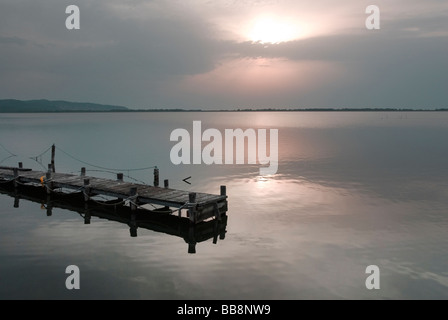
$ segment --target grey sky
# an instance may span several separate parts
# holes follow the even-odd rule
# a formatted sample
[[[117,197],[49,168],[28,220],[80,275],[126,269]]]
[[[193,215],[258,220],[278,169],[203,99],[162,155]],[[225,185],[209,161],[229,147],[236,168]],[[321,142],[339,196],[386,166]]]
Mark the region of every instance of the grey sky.
[[[2,0],[0,7],[0,99],[59,99],[123,105],[133,108],[201,108],[205,109],[251,107],[395,107],[430,108],[448,107],[448,5],[446,1],[431,0],[427,1],[406,0],[365,2],[357,0],[344,1],[342,5],[330,0],[317,0],[310,3],[293,0],[276,1],[184,0],[159,1],[127,0],[66,1],[54,0]],[[291,30],[297,31],[290,39],[278,38],[281,43],[255,43],[253,27],[267,16],[273,24],[259,30],[257,35],[267,33],[275,38],[275,24],[285,24],[277,33],[285,34]],[[370,4],[376,4],[381,10],[381,30],[370,31],[365,28],[365,9]],[[71,4],[78,5],[81,13],[80,30],[67,30],[65,8]]]

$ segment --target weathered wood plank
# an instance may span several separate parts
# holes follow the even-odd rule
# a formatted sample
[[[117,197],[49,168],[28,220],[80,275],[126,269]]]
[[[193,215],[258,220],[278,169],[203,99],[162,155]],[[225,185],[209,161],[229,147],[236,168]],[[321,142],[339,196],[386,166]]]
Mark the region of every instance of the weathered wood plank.
[[[65,188],[75,190],[82,188],[87,188],[90,195],[96,194],[121,198],[128,198],[132,192],[137,192],[139,203],[146,204],[148,203],[166,206],[176,207],[180,207],[189,201],[192,193],[188,191],[152,186],[103,178],[76,175],[72,174],[35,171],[20,171],[16,170],[17,179],[22,182],[33,183],[40,184],[42,175],[47,178],[51,176],[49,184],[50,188]],[[198,205],[198,211],[192,221],[196,223],[203,218],[212,216],[217,202],[220,210],[227,209],[227,196],[223,195],[216,195],[205,193],[195,193],[195,201]],[[0,167],[0,180],[8,181],[14,178],[14,169],[4,169]],[[85,180],[88,180],[88,185],[85,185]]]

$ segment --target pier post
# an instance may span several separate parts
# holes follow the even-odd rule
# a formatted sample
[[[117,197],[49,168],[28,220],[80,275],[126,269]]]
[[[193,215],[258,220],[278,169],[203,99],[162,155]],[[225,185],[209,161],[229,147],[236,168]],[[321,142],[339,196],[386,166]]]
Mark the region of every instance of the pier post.
[[[18,186],[18,178],[19,180],[18,168],[14,168],[13,170],[14,178],[14,188],[17,188]]]
[[[49,195],[47,195],[46,202],[46,215],[49,216],[47,217],[52,216],[52,211],[53,207],[51,199],[51,196]]]
[[[220,195],[222,196],[226,196],[226,187],[227,186],[223,185],[221,186],[220,187]]]
[[[132,187],[130,190],[130,196],[133,197],[133,198],[130,203],[131,212],[132,211],[136,211],[137,209],[137,195],[138,197],[137,191],[137,187]]]
[[[83,167],[81,169],[81,175],[82,177],[86,176],[86,169],[87,168]]]
[[[129,223],[130,231],[130,236],[133,237],[137,237],[137,230],[138,228],[136,218],[136,214],[134,213],[131,214],[131,219]]]
[[[86,202],[84,205],[84,224],[86,225],[90,225],[91,223],[91,214],[89,206],[90,205]]]
[[[189,194],[189,207],[188,212],[190,221],[194,223],[196,222],[196,193],[192,192],[190,193]]]
[[[52,168],[52,172],[55,173],[55,144],[53,144],[52,147],[51,152],[52,150],[51,157],[51,162]]]
[[[169,181],[170,180],[166,179],[164,181],[164,188],[169,188]]]
[[[20,200],[19,196],[15,196],[14,201],[14,208],[19,208],[19,204]]]
[[[156,166],[154,169],[154,186],[157,187],[159,186],[159,170]]]
[[[47,194],[50,194],[53,186],[53,183],[51,182],[52,176],[52,164],[48,164],[48,170],[46,174],[46,188]]]
[[[19,169],[22,169],[23,168],[23,164],[24,163],[20,162],[18,164]]]
[[[121,182],[125,181],[123,179],[124,176],[123,173],[117,173],[117,181]],[[121,202],[123,201],[123,198],[117,198],[118,201]]]
[[[189,227],[188,234],[188,253],[191,254],[195,254],[196,252],[196,246],[197,242],[195,238],[195,227],[194,225],[190,225]]]
[[[83,189],[84,199],[86,203],[89,200],[90,196],[89,197],[90,193],[90,179],[86,179],[88,178],[84,179],[84,191]]]

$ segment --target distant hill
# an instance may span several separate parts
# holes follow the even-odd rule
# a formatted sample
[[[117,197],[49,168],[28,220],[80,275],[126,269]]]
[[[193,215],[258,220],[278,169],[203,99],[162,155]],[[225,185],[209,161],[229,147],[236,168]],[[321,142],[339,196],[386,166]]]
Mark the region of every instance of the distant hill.
[[[122,111],[131,111],[127,108],[122,106],[105,105],[92,103],[72,102],[66,101],[36,100],[28,100],[28,101],[9,99],[0,100],[0,113],[18,113],[41,112],[99,112]]]

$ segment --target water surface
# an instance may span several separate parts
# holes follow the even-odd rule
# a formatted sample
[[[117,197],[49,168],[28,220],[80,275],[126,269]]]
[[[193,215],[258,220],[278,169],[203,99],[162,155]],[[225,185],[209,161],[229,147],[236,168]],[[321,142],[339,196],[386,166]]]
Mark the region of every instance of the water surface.
[[[56,171],[77,173],[86,162],[108,168],[125,169],[158,166],[162,179],[169,179],[170,187],[218,194],[220,185],[226,185],[229,198],[228,222],[225,240],[198,242],[195,254],[188,254],[188,244],[181,238],[139,227],[137,238],[130,237],[128,225],[94,217],[88,226],[77,212],[55,208],[49,217],[40,204],[22,199],[19,208],[13,208],[14,198],[0,193],[0,299],[7,299],[275,299],[448,299],[448,143],[448,112],[279,112],[213,113],[110,113],[76,114],[1,114],[0,119],[0,143],[17,156],[13,157],[4,149],[0,149],[1,165],[14,165],[20,161],[27,167],[39,170],[49,162],[49,152],[38,157],[39,163],[31,159],[53,144],[73,157],[56,150]],[[203,129],[274,128],[279,130],[279,169],[275,176],[259,177],[259,165],[173,165],[170,160],[170,133],[177,128],[191,129],[194,120],[201,120]],[[81,289],[69,291],[65,287],[65,268],[73,263],[81,269]],[[367,290],[365,268],[376,264],[381,270],[381,290]],[[152,169],[140,171],[123,171],[128,177],[152,184]],[[113,173],[94,171],[100,168],[87,166],[88,174],[113,178]],[[192,176],[190,186],[181,180]]]

